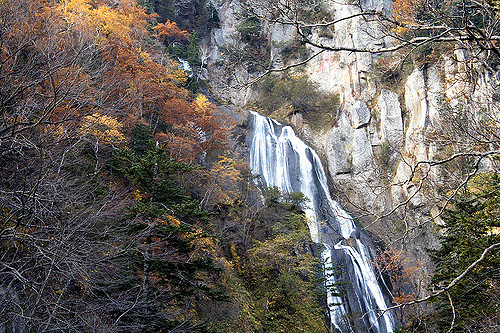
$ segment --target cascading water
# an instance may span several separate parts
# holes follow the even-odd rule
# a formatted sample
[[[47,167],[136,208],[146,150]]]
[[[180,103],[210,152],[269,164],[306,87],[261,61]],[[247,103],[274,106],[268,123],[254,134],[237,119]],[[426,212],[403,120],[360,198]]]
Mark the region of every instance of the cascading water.
[[[277,187],[284,192],[301,192],[311,201],[303,208],[309,221],[309,227],[313,241],[324,245],[323,255],[327,285],[327,296],[332,324],[340,332],[362,332],[385,333],[393,332],[394,322],[392,315],[384,311],[388,307],[375,272],[370,263],[372,259],[371,248],[362,243],[362,233],[356,229],[351,217],[330,197],[325,174],[321,163],[316,153],[296,136],[290,126],[284,126],[276,121],[252,112],[253,117],[251,133],[248,142],[250,150],[250,167],[255,174],[259,174],[264,185]],[[347,277],[349,283],[345,288],[347,294],[341,296],[335,286]],[[353,321],[347,319],[348,314],[359,314],[360,319]],[[333,272],[341,267],[342,273]]]

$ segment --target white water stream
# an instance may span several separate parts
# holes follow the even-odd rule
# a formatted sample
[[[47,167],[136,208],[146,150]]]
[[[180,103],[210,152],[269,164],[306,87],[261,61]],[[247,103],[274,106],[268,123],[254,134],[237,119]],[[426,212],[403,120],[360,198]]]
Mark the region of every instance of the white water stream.
[[[371,264],[372,260],[371,249],[362,243],[361,234],[355,227],[351,216],[342,209],[337,202],[331,199],[324,170],[317,154],[296,136],[291,126],[284,126],[278,122],[252,112],[253,117],[250,138],[248,142],[250,153],[250,166],[253,173],[259,174],[264,185],[271,187],[275,186],[284,192],[301,192],[311,201],[303,208],[308,218],[312,241],[323,244],[325,249],[322,254],[324,260],[326,281],[327,289],[327,298],[333,327],[342,332],[360,332],[389,333],[394,331],[394,321],[390,312],[382,312],[388,307],[380,284],[377,280],[375,272]],[[337,282],[347,278],[348,282],[346,295],[341,296],[337,295]],[[351,323],[347,317],[356,313],[359,318]],[[342,274],[332,273],[339,268],[346,271]]]

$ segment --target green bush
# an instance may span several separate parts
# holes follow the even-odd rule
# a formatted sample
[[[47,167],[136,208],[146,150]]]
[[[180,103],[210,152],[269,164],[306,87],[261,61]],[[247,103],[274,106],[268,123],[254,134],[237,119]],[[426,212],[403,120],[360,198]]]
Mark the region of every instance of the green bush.
[[[260,98],[254,105],[268,115],[272,114],[279,110],[288,110],[286,116],[296,113],[301,113],[306,122],[315,130],[328,129],[335,121],[337,112],[339,105],[339,99],[337,95],[325,93],[319,90],[318,83],[311,81],[306,75],[300,74],[299,75],[287,76],[282,77],[275,75],[267,76],[260,84]]]
[[[241,36],[241,40],[246,43],[251,43],[260,40],[260,30],[261,26],[258,18],[254,16],[246,19],[237,26],[237,29]]]
[[[381,143],[379,148],[380,148],[379,152],[376,157],[378,164],[383,168],[387,170],[389,170],[391,166],[391,159],[393,151],[392,147],[388,141],[385,141]]]
[[[303,41],[298,40],[294,40],[288,43],[281,49],[280,53],[282,57],[283,63],[286,64],[292,63],[292,61],[298,62],[306,60],[310,56],[310,52],[306,45]]]

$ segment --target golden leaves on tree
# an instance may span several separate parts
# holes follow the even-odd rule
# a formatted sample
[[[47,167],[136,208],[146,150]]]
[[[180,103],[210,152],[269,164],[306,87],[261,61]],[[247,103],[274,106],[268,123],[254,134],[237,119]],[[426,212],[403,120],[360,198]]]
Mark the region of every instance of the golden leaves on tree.
[[[93,136],[102,143],[117,144],[124,142],[125,138],[123,134],[120,130],[121,129],[121,125],[116,119],[106,115],[102,115],[96,113],[84,117],[82,122],[80,126],[80,130],[82,135],[91,135]]]
[[[164,41],[168,38],[182,40],[188,39],[189,35],[189,33],[178,28],[177,24],[174,22],[169,21],[168,19],[166,23],[161,23],[155,26],[154,29],[156,31],[156,35],[159,40]]]
[[[402,24],[411,26],[416,24],[417,16],[419,12],[421,5],[421,0],[395,0],[392,5],[393,7],[392,16],[397,22]],[[406,28],[402,27],[398,27],[400,33],[404,32]]]

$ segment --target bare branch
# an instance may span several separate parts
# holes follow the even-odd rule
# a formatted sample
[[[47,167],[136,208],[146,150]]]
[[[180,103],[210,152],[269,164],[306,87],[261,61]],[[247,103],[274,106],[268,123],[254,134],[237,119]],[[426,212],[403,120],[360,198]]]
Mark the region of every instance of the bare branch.
[[[392,306],[381,312],[382,314],[388,311],[402,307],[408,306],[414,304],[425,302],[429,300],[433,299],[445,293],[451,289],[465,277],[466,277],[469,272],[473,270],[476,266],[484,260],[489,252],[495,250],[496,248],[500,248],[500,243],[495,243],[490,246],[484,250],[481,256],[465,270],[444,288],[425,297],[419,299],[404,303],[399,304]]]

